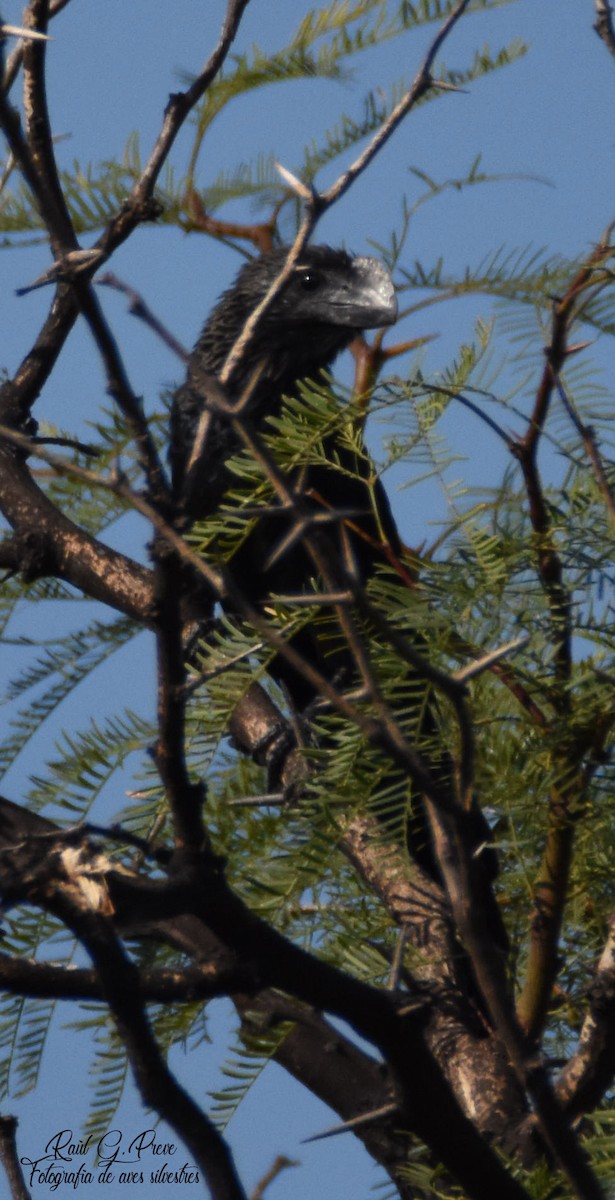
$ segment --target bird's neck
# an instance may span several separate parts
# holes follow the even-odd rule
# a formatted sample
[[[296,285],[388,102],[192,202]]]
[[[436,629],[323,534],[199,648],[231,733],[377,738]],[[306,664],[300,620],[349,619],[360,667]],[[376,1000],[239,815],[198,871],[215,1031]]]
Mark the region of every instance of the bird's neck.
[[[238,397],[247,389],[251,395],[250,410],[266,407],[268,416],[278,410],[283,396],[296,394],[298,381],[307,378],[314,380],[320,372],[329,368],[338,354],[347,347],[354,335],[353,330],[319,324],[285,326],[283,339],[277,340],[270,329],[257,330],[253,338],[232,374],[228,386],[233,397]],[[220,339],[218,330],[206,327],[199,342],[200,366],[219,375],[236,340],[241,334],[241,326],[236,331],[236,337],[231,337],[227,329],[225,339]]]

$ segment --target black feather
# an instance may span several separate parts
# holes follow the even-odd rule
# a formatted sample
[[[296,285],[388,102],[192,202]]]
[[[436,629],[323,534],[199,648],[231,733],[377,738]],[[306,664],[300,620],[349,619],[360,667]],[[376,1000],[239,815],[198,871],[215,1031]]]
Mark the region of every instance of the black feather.
[[[256,423],[279,412],[283,397],[295,393],[298,379],[316,379],[361,330],[392,323],[398,315],[393,286],[386,270],[375,259],[350,257],[343,251],[319,246],[306,248],[292,276],[263,315],[247,350],[229,381],[227,390],[231,399],[240,396],[259,367],[262,373],[251,394],[249,414]],[[204,407],[203,375],[219,376],[228,355],[248,319],[283,268],[289,250],[283,247],[244,264],[232,287],[222,295],[209,317],[189,361],[186,383],[175,393],[171,419],[171,460],[175,493],[192,519],[206,516],[216,508],[231,479],[224,465],[240,446],[227,420],[214,415],[209,426],[206,445],[194,477],[187,487],[186,471],[198,422]]]
[[[397,310],[392,281],[382,265],[371,258],[351,258],[346,252],[318,245],[305,250],[291,278],[266,312],[227,389],[231,400],[242,394],[257,369],[261,371],[247,410],[255,427],[280,412],[284,396],[296,394],[300,379],[317,379],[361,329],[393,323]],[[287,249],[279,249],[245,264],[232,287],[223,294],[211,314],[190,358],[186,382],[175,395],[171,423],[171,458],[176,495],[190,519],[205,517],[217,508],[231,480],[226,463],[241,447],[236,434],[223,415],[210,413],[205,442],[197,461],[188,468],[199,420],[207,403],[207,394],[247,320],[285,264]],[[369,460],[336,445],[338,469],[315,465],[302,475],[302,491],[318,497],[311,502],[316,512],[348,511],[366,536],[355,535],[346,523],[343,534],[331,523],[324,538],[333,562],[343,554],[361,584],[367,581],[377,561],[385,562],[384,550],[377,548],[384,538],[398,554],[401,547],[386,495],[380,483],[368,484]],[[263,517],[232,559],[232,570],[247,599],[258,605],[270,594],[298,593],[314,574],[313,561],[299,540],[271,563],[273,549],[284,544],[290,528],[288,516],[282,513]],[[349,678],[353,665],[348,651],[324,658],[322,645],[311,629],[297,635],[295,646],[330,677],[345,670]],[[271,674],[286,685],[298,710],[314,698],[313,688],[280,657],[271,664]]]
[[[249,399],[249,419],[255,427],[280,412],[284,396],[296,395],[299,380],[317,378],[360,330],[392,323],[396,315],[393,285],[383,267],[373,259],[353,259],[346,254],[323,246],[307,248],[292,278],[266,312],[227,390],[231,401],[241,395],[259,367],[261,373]],[[225,463],[241,446],[227,419],[212,411],[205,441],[197,461],[187,470],[199,421],[212,388],[237,337],[285,263],[287,249],[280,249],[248,263],[214,308],[191,355],[185,384],[176,392],[172,415],[172,462],[176,496],[190,520],[205,517],[217,508],[231,479]],[[352,512],[352,521],[326,524],[320,538],[335,579],[336,563],[345,563],[361,586],[367,582],[378,565],[386,563],[389,550],[399,557],[402,547],[385,491],[379,481],[374,484],[369,459],[332,439],[326,447],[328,462],[302,470],[302,492],[312,497],[313,511]],[[314,562],[300,539],[288,539],[293,523],[285,513],[263,515],[232,558],[233,575],[249,602],[259,607],[272,594],[295,594],[306,588],[315,573]],[[325,645],[319,625],[309,624],[293,637],[293,645],[329,679],[351,686],[356,669],[352,652],[341,637]],[[408,827],[409,851],[433,877],[439,878],[420,802],[416,802]],[[286,687],[298,711],[315,699],[314,688],[279,655],[269,665],[270,674]],[[467,817],[469,842],[476,847],[490,840],[489,828],[478,805]],[[453,764],[444,752],[431,764],[441,787],[453,789]],[[492,852],[483,848],[476,868],[487,886],[498,868]],[[420,718],[422,736],[436,735],[434,711],[426,705]],[[507,942],[495,909],[494,936],[503,947]],[[271,555],[287,538],[285,552]]]

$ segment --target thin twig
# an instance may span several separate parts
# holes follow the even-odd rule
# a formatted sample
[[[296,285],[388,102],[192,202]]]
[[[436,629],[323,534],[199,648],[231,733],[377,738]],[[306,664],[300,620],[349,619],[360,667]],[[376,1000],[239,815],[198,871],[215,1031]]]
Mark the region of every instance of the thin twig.
[[[223,387],[229,381],[235,368],[251,341],[258,324],[291,275],[309,238],[313,232],[320,217],[339,200],[365,170],[388,141],[398,126],[432,86],[431,70],[436,54],[468,6],[469,0],[461,0],[443,23],[432,42],[412,84],[365,149],[325,192],[318,193],[313,186],[308,187],[284,167],[277,165],[286,182],[304,205],[304,214],[296,236],[282,269],[257,307],[253,310],[240,335],[230,350],[219,377]]]
[[[101,357],[107,378],[107,388],[130,427],[137,451],[138,460],[145,476],[150,494],[158,503],[164,505],[170,496],[170,490],[154,438],[140,400],[131,387],[120,351],[99,303],[94,289],[87,283],[82,286],[76,283],[75,288],[78,296],[80,308],[90,328]]]
[[[8,93],[17,75],[23,60],[23,55],[24,47],[23,43],[19,43],[14,49],[7,62],[2,82],[2,86],[5,93]],[[52,0],[49,6],[48,20],[51,20],[69,4],[70,0]]]
[[[608,478],[603,460],[600,453],[594,429],[582,422],[573,403],[567,393],[560,374],[557,374],[556,383],[559,397],[569,417],[582,440],[585,449],[600,492],[612,523],[615,523],[615,499]]]
[[[233,656],[223,659],[216,665],[191,675],[184,685],[185,696],[190,696],[205,683],[226,673],[235,666],[260,652],[264,648],[265,642],[257,641],[249,647]]]
[[[390,1117],[397,1112],[399,1107],[397,1103],[392,1102],[371,1111],[359,1115],[344,1122],[331,1127],[321,1132],[302,1139],[303,1144],[310,1143],[348,1132],[355,1131],[367,1124]]]
[[[490,669],[502,659],[509,656],[526,645],[529,640],[529,635],[523,635],[489,652],[469,663],[454,674],[453,679],[459,683],[466,683],[479,674]]]
[[[509,450],[514,443],[513,437],[508,433],[487,413],[477,404],[466,395],[455,389],[448,388],[440,385],[433,385],[429,389],[436,394],[447,395],[477,416],[501,439]]]
[[[124,294],[129,300],[129,312],[142,321],[157,334],[160,338],[177,356],[185,365],[189,362],[190,352],[179,342],[165,325],[157,318],[140,293],[117,277],[114,273],[109,272],[95,280],[97,285],[111,288]]]
[[[128,196],[97,242],[97,248],[107,257],[130,236],[138,224],[155,216],[158,209],[153,197],[156,182],[178,134],[194,106],[204,93],[227,57],[238,30],[241,18],[249,0],[228,0],[226,12],[218,42],[199,76],[187,92],[174,95],[165,115],[161,130],[141,175]],[[60,292],[31,350],[25,357],[13,378],[0,389],[0,414],[24,420],[51,371],[77,317],[78,310],[72,290],[66,289]],[[38,179],[30,160],[18,115],[8,102],[6,91],[0,90],[0,124],[6,133],[13,156],[38,200]],[[50,16],[65,6],[57,1],[50,7]]]
[[[273,792],[265,794],[249,796],[228,800],[226,803],[227,807],[243,808],[244,807],[254,807],[259,808],[276,806],[284,803],[287,798],[285,792]]]
[[[398,126],[422,97],[434,86],[431,72],[436,55],[468,6],[469,0],[460,0],[449,16],[442,25],[431,43],[415,78],[410,87],[365,149],[319,199],[320,211],[334,203],[345,193],[355,180],[368,166],[390,138]]]
[[[47,41],[51,40],[50,36],[41,32],[27,29],[23,27],[5,24],[0,25],[0,38],[8,36],[14,36],[22,38],[26,40],[40,40]]]
[[[262,255],[273,249],[276,226],[280,210],[285,202],[285,198],[277,201],[273,208],[271,216],[265,222],[246,224],[213,217],[206,212],[200,195],[189,183],[186,198],[186,203],[189,213],[188,219],[180,215],[179,220],[181,227],[185,232],[195,231],[204,233],[224,244],[235,247],[238,238],[251,242]],[[190,180],[191,174],[190,167],[187,174]]]
[[[578,269],[562,297],[554,300],[549,343],[546,348],[546,360],[526,434],[510,447],[522,469],[533,531],[537,573],[549,608],[556,687],[551,688],[551,702],[559,721],[570,722],[572,694],[569,686],[572,668],[572,599],[565,580],[563,563],[538,464],[538,451],[563,366],[570,351],[568,339],[571,326],[586,304],[588,292],[593,294],[609,282],[606,276],[596,285],[596,272],[604,272],[604,265],[612,253],[610,225],[584,264]],[[587,786],[581,763],[587,747],[577,747],[574,757],[566,744],[557,753],[559,778],[565,782],[551,788],[548,805],[548,824],[545,846],[535,887],[530,922],[530,944],[524,982],[518,1001],[517,1010],[522,1027],[533,1037],[538,1036],[546,1020],[551,993],[559,967],[558,942],[568,890],[576,818]]]
[[[278,1155],[270,1168],[256,1186],[250,1196],[250,1200],[263,1200],[268,1187],[278,1176],[283,1170],[292,1167],[301,1166],[297,1160],[293,1160],[284,1155]]]
[[[227,7],[218,42],[198,76],[185,92],[172,95],[166,110],[162,128],[140,178],[135,185],[128,200],[128,207],[138,207],[152,194],[152,190],[174,142],[188,115],[203,96],[225,61],[238,31],[243,14],[250,0],[228,0]]]

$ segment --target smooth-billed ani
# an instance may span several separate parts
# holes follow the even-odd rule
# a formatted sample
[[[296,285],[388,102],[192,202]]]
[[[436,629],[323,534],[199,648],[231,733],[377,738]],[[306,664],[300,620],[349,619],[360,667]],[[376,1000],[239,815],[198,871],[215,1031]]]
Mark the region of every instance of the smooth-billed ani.
[[[316,379],[361,330],[393,324],[398,312],[392,280],[383,265],[371,257],[355,257],[326,246],[306,247],[290,278],[259,321],[256,332],[225,390],[231,402],[241,396],[259,371],[245,411],[258,430],[265,419],[280,414],[284,397],[296,395],[299,380]],[[206,406],[207,380],[219,374],[232,347],[249,317],[282,269],[289,250],[282,247],[247,263],[215,306],[191,355],[186,382],[175,394],[171,420],[171,459],[175,494],[189,520],[205,518],[217,508],[232,479],[226,463],[241,447],[240,441],[229,420],[214,408],[209,411],[201,452],[191,464],[195,437]],[[366,583],[377,561],[385,562],[385,546],[400,551],[398,534],[382,484],[366,476],[372,470],[366,458],[331,440],[331,465],[313,465],[302,472],[301,490],[305,505],[322,515],[343,511],[351,516],[342,529],[327,521],[325,540],[333,560],[342,557],[360,583]],[[269,594],[297,594],[315,574],[314,563],[299,539],[276,558],[275,547],[285,542],[292,517],[268,510],[235,554],[230,564],[236,581],[252,604],[261,604]],[[309,628],[294,638],[294,644],[331,678],[349,666],[349,652],[323,655],[322,644]],[[280,656],[271,665],[271,674],[286,686],[299,711],[315,697],[313,687]]]
[[[352,258],[343,251],[323,246],[306,247],[292,275],[262,316],[250,342],[226,387],[231,398],[238,398],[249,385],[256,369],[263,369],[251,392],[248,410],[255,424],[280,412],[283,397],[296,394],[299,379],[316,380],[361,330],[393,324],[397,316],[397,304],[391,279],[384,266],[371,257]],[[198,423],[203,410],[203,374],[219,375],[230,351],[248,319],[283,268],[289,248],[279,248],[244,264],[231,288],[223,293],[210,315],[189,360],[186,383],[175,393],[171,418],[171,461],[175,491],[190,518],[204,518],[216,508],[231,479],[224,463],[240,448],[238,440],[228,421],[212,412],[203,452],[189,479],[187,469]]]
[[[390,274],[373,258],[356,258],[325,246],[306,247],[291,277],[262,316],[246,352],[226,387],[225,395],[231,403],[250,391],[244,411],[252,425],[260,431],[266,419],[280,414],[284,397],[297,396],[299,381],[317,378],[361,330],[393,324],[398,311]],[[174,397],[171,425],[171,459],[176,497],[188,520],[204,518],[216,511],[233,478],[226,465],[242,444],[228,417],[216,409],[216,389],[211,387],[248,319],[284,266],[288,250],[282,247],[246,264],[215,306],[192,353],[185,382]],[[324,441],[324,460],[302,467],[291,482],[296,489],[300,477],[302,505],[315,513],[342,514],[338,521],[327,521],[319,534],[312,525],[310,536],[319,538],[334,582],[353,576],[358,585],[365,585],[378,567],[403,552],[385,491],[367,456],[333,434]],[[294,516],[271,505],[258,519],[231,559],[231,567],[235,581],[251,604],[262,607],[270,595],[296,594],[308,589],[317,571],[302,539],[291,536]],[[318,622],[304,625],[291,642],[326,678],[350,687],[357,673],[354,655],[342,637],[324,638]],[[315,699],[315,688],[279,654],[267,666],[272,677],[284,685],[299,712]],[[409,849],[428,872],[439,878],[420,802],[416,802],[407,826]],[[454,767],[445,750],[435,749],[428,759],[442,789],[453,792]],[[474,851],[490,838],[489,829],[478,805],[467,817],[468,841]],[[418,701],[421,736],[437,740],[433,705]],[[483,849],[476,866],[487,887],[496,870],[495,855]],[[506,939],[495,912],[495,937],[503,946]],[[197,456],[194,451],[197,428],[203,436]]]

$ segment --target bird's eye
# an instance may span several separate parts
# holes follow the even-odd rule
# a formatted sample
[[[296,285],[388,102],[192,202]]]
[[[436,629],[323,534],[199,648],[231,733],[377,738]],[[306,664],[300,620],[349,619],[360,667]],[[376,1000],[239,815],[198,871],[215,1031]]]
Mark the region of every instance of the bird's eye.
[[[301,275],[299,280],[301,288],[306,291],[315,291],[320,285],[320,279],[318,274],[313,271],[304,271]]]

